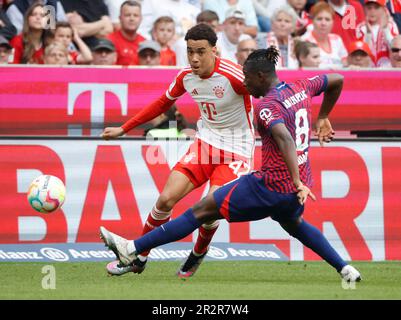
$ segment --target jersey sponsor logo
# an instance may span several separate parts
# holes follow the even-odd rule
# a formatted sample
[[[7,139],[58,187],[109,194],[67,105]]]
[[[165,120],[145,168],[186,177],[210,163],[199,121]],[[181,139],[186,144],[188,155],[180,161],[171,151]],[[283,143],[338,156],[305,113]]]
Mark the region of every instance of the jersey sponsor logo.
[[[265,108],[260,111],[259,115],[261,119],[262,120],[264,121],[266,126],[274,119],[274,116],[273,116],[271,111],[267,108]]]
[[[213,88],[213,92],[214,92],[217,98],[223,98],[224,96],[224,91],[223,87],[219,86],[217,86]]]
[[[306,94],[304,89],[303,91],[302,91],[291,96],[285,100],[283,102],[286,108],[288,109],[292,106],[308,98]]]

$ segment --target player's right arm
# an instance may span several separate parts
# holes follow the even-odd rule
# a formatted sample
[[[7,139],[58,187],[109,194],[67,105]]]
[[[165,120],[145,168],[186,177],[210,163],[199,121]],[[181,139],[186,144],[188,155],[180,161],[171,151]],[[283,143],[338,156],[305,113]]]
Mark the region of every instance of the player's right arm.
[[[324,91],[324,96],[322,104],[319,112],[318,117],[316,124],[316,131],[315,135],[318,137],[320,145],[323,146],[323,142],[330,142],[334,136],[334,132],[328,117],[339,97],[341,93],[343,85],[343,81],[344,77],[340,74],[327,74],[327,85]]]
[[[158,99],[143,109],[137,114],[126,122],[120,127],[106,127],[101,135],[101,137],[106,140],[113,139],[123,135],[134,128],[153,119],[161,114],[165,112],[175,103],[176,99],[182,95],[186,92],[182,80],[186,73],[186,68],[179,73],[175,79],[171,84],[168,90]]]

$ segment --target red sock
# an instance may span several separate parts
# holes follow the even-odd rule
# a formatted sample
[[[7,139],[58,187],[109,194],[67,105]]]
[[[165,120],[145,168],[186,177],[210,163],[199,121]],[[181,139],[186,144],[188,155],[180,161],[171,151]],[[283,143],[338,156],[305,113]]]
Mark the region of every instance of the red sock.
[[[206,229],[202,226],[199,227],[199,231],[196,243],[193,250],[195,254],[199,254],[200,255],[204,253],[207,249],[216,231],[217,231],[218,225],[213,229]]]
[[[143,235],[151,231],[155,228],[169,221],[170,220],[170,216],[166,218],[160,220],[154,219],[156,218],[152,217],[161,213],[155,212],[155,209],[153,208],[150,214],[149,214],[144,226],[142,234]],[[150,251],[151,250],[143,252],[140,255],[144,257],[146,257],[149,255]]]

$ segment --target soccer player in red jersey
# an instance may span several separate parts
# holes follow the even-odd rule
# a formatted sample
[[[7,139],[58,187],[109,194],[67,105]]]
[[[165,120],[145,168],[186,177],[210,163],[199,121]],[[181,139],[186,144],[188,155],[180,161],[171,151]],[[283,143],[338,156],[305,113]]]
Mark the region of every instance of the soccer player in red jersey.
[[[180,71],[166,92],[157,100],[144,109],[120,127],[111,127],[104,129],[103,138],[107,139],[119,137],[133,128],[154,118],[168,110],[178,98],[187,92],[198,105],[201,115],[200,119],[197,124],[197,131],[195,140],[188,151],[174,167],[166,183],[165,187],[148,217],[143,230],[144,234],[168,221],[171,215],[174,205],[191,191],[210,181],[209,194],[227,183],[250,171],[254,147],[254,134],[251,98],[243,83],[244,77],[241,66],[216,56],[216,46],[217,36],[211,27],[205,24],[199,24],[190,29],[186,35],[188,60],[191,66]],[[193,275],[206,253],[211,240],[218,227],[218,221],[211,220],[200,226],[199,233],[195,246],[185,263],[181,267],[178,274],[181,278]],[[138,273],[142,272],[145,266],[148,252],[142,252],[134,262],[132,266],[122,267],[116,262],[110,263],[107,267],[109,273],[118,275],[131,271]]]
[[[315,198],[310,189],[312,181],[308,152],[310,146],[311,126],[311,98],[324,92],[324,97],[316,124],[316,133],[321,145],[332,140],[334,134],[328,116],[342,91],[343,77],[338,74],[323,75],[290,83],[280,82],[276,73],[275,66],[278,60],[279,52],[275,47],[253,51],[244,64],[245,85],[254,97],[264,97],[255,108],[259,132],[262,138],[262,170],[246,175],[225,185],[206,197],[182,215],[134,241],[129,241],[101,227],[100,229],[101,237],[109,248],[115,252],[122,264],[129,264],[142,252],[163,244],[181,239],[206,222],[225,218],[229,222],[253,221],[269,217],[278,222],[286,231],[320,256],[340,273],[343,279],[350,282],[361,281],[361,275],[357,270],[342,259],[319,230],[305,221],[302,217],[305,203],[308,197]]]

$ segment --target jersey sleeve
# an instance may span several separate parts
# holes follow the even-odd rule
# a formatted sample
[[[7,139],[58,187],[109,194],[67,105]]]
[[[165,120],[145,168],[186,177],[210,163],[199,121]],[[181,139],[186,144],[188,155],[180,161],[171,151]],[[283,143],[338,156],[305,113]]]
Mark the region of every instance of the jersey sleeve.
[[[284,118],[283,120],[282,114],[280,110],[280,106],[278,102],[274,101],[270,101],[269,103],[263,103],[263,102],[258,106],[256,114],[255,114],[258,126],[258,129],[263,128],[268,131],[270,131],[272,127],[276,124],[280,123],[284,123]]]
[[[305,88],[309,93],[311,97],[320,95],[321,93],[325,91],[327,87],[328,79],[326,75],[320,75],[310,78],[308,78],[302,81]]]
[[[170,85],[166,93],[167,98],[171,100],[175,100],[187,92],[184,86],[183,80],[186,74],[187,74],[192,71],[189,70],[191,69],[184,69],[179,72],[174,80]]]

